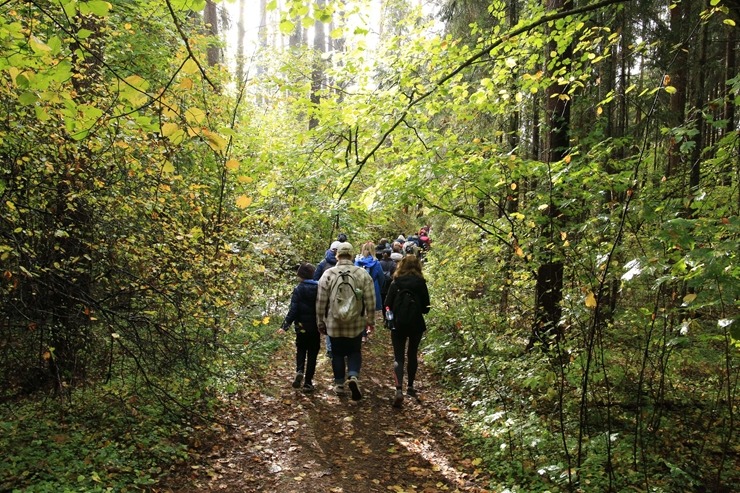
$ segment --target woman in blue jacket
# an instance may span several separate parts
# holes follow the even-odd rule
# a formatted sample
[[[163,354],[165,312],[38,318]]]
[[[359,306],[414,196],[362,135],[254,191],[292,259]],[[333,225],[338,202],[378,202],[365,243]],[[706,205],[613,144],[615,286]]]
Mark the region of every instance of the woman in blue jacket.
[[[376,250],[375,245],[371,240],[362,245],[360,257],[356,259],[355,264],[357,266],[362,267],[366,270],[373,280],[375,291],[375,296],[376,304],[375,311],[380,312],[382,308],[381,288],[385,281],[385,276],[381,265],[375,256]],[[363,331],[363,341],[367,341],[367,333]]]

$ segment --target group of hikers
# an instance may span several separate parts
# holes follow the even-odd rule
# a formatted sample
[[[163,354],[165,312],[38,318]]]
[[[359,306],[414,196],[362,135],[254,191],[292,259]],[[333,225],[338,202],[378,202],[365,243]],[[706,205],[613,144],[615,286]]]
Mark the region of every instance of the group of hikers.
[[[418,349],[426,327],[424,316],[430,309],[429,293],[422,271],[424,253],[430,248],[429,227],[425,226],[416,234],[407,236],[401,235],[393,241],[383,238],[376,244],[371,241],[365,242],[357,255],[346,234],[340,234],[326,252],[325,257],[315,268],[312,263],[302,262],[296,271],[300,283],[293,289],[289,310],[279,330],[283,333],[295,324],[296,374],[291,386],[311,393],[314,389],[314,378],[321,340],[321,334],[325,336],[327,356],[331,361],[335,393],[340,396],[346,395],[345,383],[354,401],[362,399],[359,380],[362,363],[362,345],[375,330],[376,320],[381,319],[390,333],[394,356],[395,393],[392,403],[393,407],[401,407],[404,399],[403,386],[405,365],[407,379],[406,396],[419,397],[414,385],[418,364]]]

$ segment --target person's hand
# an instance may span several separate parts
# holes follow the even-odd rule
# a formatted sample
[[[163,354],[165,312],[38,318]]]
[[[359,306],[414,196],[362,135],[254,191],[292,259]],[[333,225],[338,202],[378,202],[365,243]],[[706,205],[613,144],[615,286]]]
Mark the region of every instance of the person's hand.
[[[277,330],[277,333],[281,335],[285,333],[287,331],[282,327]]]

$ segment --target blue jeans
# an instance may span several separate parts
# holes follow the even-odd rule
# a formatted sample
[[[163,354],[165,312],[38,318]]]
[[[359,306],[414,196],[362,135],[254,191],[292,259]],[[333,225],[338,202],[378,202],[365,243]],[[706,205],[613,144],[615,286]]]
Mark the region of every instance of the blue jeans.
[[[331,352],[332,351],[331,342],[330,336],[326,335],[325,338],[326,351],[329,352]]]
[[[332,367],[334,378],[336,384],[344,384],[346,377],[359,376],[362,362],[362,356],[361,352],[362,346],[362,334],[352,338],[346,337],[330,337],[331,341],[332,355]],[[345,368],[345,356],[347,360]]]

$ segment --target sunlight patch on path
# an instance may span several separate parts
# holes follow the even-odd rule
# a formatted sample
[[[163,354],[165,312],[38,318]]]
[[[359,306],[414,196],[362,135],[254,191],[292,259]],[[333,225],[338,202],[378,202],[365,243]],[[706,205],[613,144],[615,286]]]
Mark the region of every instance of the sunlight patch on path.
[[[465,475],[457,470],[448,460],[445,454],[439,452],[432,440],[428,441],[426,440],[414,439],[410,440],[402,437],[396,437],[396,441],[408,450],[421,456],[431,464],[434,471],[438,471],[447,479],[455,484],[462,486],[466,484]]]

